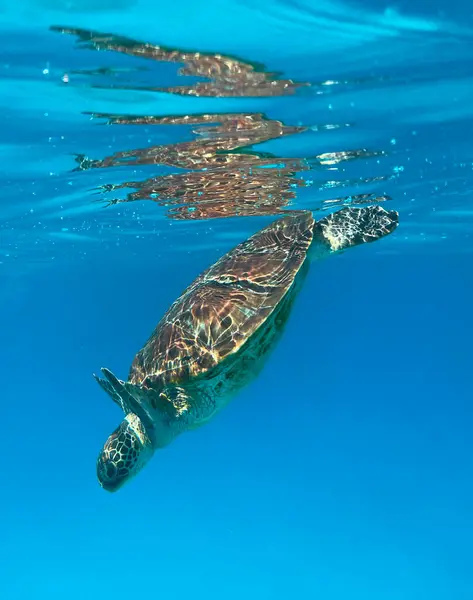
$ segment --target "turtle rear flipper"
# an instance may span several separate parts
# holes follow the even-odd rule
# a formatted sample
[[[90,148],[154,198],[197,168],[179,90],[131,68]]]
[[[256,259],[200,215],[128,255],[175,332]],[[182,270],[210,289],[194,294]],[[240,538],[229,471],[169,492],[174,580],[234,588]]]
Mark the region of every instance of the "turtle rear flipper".
[[[360,208],[348,207],[331,214],[317,222],[314,227],[314,241],[317,239],[330,247],[331,252],[340,251],[352,246],[373,242],[393,232],[398,227],[399,215],[397,211],[388,211],[378,205]]]

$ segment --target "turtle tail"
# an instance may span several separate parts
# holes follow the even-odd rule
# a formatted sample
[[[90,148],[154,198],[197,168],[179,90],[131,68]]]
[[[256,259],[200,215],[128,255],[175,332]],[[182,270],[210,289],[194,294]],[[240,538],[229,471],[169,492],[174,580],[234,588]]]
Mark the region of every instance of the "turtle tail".
[[[373,242],[392,233],[398,227],[399,216],[398,212],[393,210],[389,211],[378,205],[359,208],[346,207],[329,215],[314,224],[314,239],[324,243],[333,252],[341,251],[352,246]]]

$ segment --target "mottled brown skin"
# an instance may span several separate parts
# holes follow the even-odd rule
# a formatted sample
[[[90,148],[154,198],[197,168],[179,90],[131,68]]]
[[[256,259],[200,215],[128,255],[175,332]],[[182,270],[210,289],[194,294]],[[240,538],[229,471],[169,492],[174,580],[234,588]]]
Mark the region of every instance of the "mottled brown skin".
[[[291,286],[304,261],[313,238],[314,220],[309,212],[285,217],[274,222],[232,250],[197,278],[166,313],[143,348],[135,357],[129,375],[129,382],[151,388],[157,381],[161,385],[172,383],[184,384],[192,378],[202,376],[232,354],[238,351],[274,310]]]

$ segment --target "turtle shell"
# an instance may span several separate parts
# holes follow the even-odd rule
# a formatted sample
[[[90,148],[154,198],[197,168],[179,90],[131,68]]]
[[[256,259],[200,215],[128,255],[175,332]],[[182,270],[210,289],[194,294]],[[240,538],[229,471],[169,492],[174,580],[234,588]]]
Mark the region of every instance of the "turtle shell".
[[[310,211],[282,218],[270,224],[233,249],[200,275],[169,308],[144,346],[137,354],[132,364],[129,376],[129,382],[147,387],[172,383],[183,384],[193,378],[205,376],[225,359],[239,350],[271,314],[290,288],[305,259],[313,237],[314,220]]]

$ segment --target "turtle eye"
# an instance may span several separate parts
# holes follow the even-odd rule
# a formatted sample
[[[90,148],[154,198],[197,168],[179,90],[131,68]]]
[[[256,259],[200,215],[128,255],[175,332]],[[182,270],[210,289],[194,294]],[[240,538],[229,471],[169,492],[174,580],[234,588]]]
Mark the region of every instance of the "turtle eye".
[[[117,471],[115,466],[112,461],[107,461],[104,465],[104,467],[107,477],[111,479],[115,476]]]
[[[102,453],[97,462],[97,475],[100,483],[103,488],[110,491],[114,491],[121,486],[128,473],[127,469],[119,469],[118,464],[109,458],[105,458]]]
[[[105,489],[112,492],[116,491],[127,481],[138,472],[144,463],[143,454],[140,461],[140,455],[144,447],[141,443],[137,434],[131,426],[128,420],[124,419],[114,432],[110,435],[103,447],[97,459],[96,468],[97,475],[100,485]],[[151,456],[152,452],[149,452],[146,457]]]
[[[97,462],[97,472],[99,479],[103,481],[112,480],[116,478],[117,474],[117,468],[112,460],[105,458],[102,455]]]

